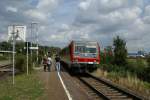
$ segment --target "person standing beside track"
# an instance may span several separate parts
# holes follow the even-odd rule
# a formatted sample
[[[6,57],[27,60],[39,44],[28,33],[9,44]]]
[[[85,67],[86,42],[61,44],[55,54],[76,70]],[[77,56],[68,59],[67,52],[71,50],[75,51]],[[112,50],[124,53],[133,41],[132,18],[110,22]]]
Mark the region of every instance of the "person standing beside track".
[[[46,54],[43,58],[43,61],[42,62],[44,67],[44,71],[46,71],[47,65],[47,57]]]
[[[56,67],[57,71],[60,71],[60,66],[61,68],[60,62],[60,58],[57,54],[55,58],[56,63]]]
[[[50,72],[52,63],[52,60],[50,56],[48,56],[47,61],[47,65],[49,73]]]

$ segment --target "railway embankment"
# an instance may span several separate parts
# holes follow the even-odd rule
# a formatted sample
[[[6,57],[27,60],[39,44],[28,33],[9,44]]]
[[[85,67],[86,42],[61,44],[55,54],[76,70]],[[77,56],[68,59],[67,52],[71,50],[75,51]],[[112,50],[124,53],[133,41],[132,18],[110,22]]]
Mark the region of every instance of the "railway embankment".
[[[121,73],[119,75],[119,71],[118,73],[113,71],[109,72],[105,70],[99,68],[99,70],[98,68],[95,72],[91,73],[95,76],[104,78],[109,80],[115,83],[121,85],[119,86],[125,87],[135,92],[136,93],[141,95],[148,99],[150,99],[150,83],[146,82],[143,81],[139,79],[135,76],[133,76],[129,73],[127,73],[127,76],[124,76],[120,75]]]

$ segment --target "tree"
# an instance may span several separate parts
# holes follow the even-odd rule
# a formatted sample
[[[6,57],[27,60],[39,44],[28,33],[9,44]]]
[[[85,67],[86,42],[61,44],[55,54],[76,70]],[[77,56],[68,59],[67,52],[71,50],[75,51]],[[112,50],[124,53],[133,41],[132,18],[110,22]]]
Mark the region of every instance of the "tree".
[[[114,47],[114,63],[117,65],[123,65],[127,64],[126,57],[127,59],[127,51],[126,46],[126,42],[118,36],[114,39],[113,43]]]
[[[113,60],[113,57],[112,46],[108,46],[105,48],[106,56],[105,54],[106,58],[105,57],[106,60],[104,61],[107,61],[105,62],[111,64]]]
[[[12,47],[11,44],[5,41],[1,42],[0,43],[0,50],[7,50],[5,51],[10,50],[11,50]]]

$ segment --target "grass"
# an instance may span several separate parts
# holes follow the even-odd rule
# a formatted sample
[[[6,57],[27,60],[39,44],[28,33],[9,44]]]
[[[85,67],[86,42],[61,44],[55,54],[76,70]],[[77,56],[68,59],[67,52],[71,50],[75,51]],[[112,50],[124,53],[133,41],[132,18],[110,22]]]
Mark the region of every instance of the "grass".
[[[9,78],[5,80],[1,80],[0,83],[0,100],[38,100],[38,98],[39,98],[43,95],[44,91],[44,89],[41,81],[38,80],[38,76],[35,75],[35,72],[27,76],[26,74],[18,75],[15,77],[15,83],[16,84],[12,85],[12,77],[9,77]]]
[[[132,65],[139,66],[141,62],[142,65],[143,63],[143,66],[147,66],[148,65],[146,59],[138,58],[139,59],[134,59],[130,58],[132,59],[127,59],[127,62]]]

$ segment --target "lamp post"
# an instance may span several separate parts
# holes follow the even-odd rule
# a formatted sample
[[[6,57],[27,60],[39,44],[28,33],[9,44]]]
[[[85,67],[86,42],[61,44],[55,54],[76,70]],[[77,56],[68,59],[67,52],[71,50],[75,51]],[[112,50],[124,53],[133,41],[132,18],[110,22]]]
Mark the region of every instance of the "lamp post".
[[[28,57],[28,52],[29,46],[27,41],[27,48],[26,46],[27,50],[27,76],[28,74],[28,64],[29,66],[28,60],[29,62]]]

